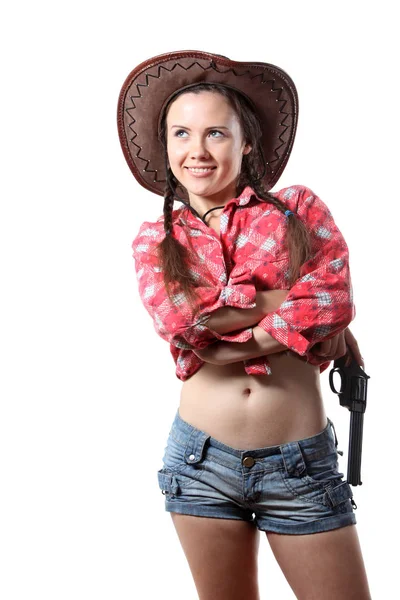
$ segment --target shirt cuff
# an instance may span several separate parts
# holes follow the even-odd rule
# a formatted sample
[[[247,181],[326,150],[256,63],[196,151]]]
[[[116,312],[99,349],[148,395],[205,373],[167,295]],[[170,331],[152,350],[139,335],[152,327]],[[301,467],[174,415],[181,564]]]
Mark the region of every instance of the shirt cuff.
[[[281,344],[286,346],[291,350],[302,356],[306,355],[307,352],[314,343],[308,340],[296,330],[293,326],[288,324],[285,320],[276,313],[268,313],[258,324],[262,329],[273,337]]]
[[[223,288],[217,301],[198,321],[195,325],[185,331],[185,339],[188,344],[197,349],[202,349],[206,347],[217,340],[244,343],[254,336],[252,326],[247,328],[221,334],[208,327],[207,323],[213,312],[223,307],[228,306],[236,308],[256,308],[256,287],[252,284],[236,284],[234,285],[228,285]]]
[[[238,284],[233,286],[228,285],[221,291],[221,296],[224,300],[225,306],[244,309],[256,307],[256,287],[252,284]],[[252,327],[251,327],[234,332],[229,332],[225,334],[221,334],[211,329],[210,330],[216,338],[222,341],[226,341],[240,343],[244,343],[254,336]]]
[[[256,307],[256,287],[252,284],[239,284],[235,285],[226,285],[221,292],[220,298],[221,302],[221,307],[228,306],[235,308],[241,308],[243,309]],[[210,315],[207,315],[206,319],[201,325],[213,336],[220,341],[224,341],[240,343],[244,343],[253,337],[253,329],[252,327],[222,334],[218,333],[206,325]]]
[[[229,306],[239,308],[256,308],[256,287],[252,284],[243,284],[231,285],[227,284],[221,292],[222,306]]]

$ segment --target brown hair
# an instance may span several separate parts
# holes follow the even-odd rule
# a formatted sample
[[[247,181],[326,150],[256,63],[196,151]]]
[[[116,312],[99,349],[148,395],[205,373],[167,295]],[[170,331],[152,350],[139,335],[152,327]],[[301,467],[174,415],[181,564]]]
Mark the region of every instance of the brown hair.
[[[168,233],[157,248],[159,258],[163,272],[165,287],[169,297],[180,288],[191,304],[196,301],[195,281],[190,272],[191,261],[196,259],[196,254],[181,244],[172,234],[172,213],[178,182],[168,165],[166,121],[169,107],[178,96],[185,93],[199,93],[203,91],[209,91],[220,94],[228,101],[240,121],[245,142],[252,146],[252,150],[243,156],[241,170],[236,186],[236,198],[240,195],[246,186],[251,186],[259,199],[272,204],[284,214],[288,207],[265,189],[262,180],[265,174],[266,165],[261,145],[261,139],[262,131],[258,117],[253,108],[244,95],[221,84],[200,83],[176,94],[165,107],[160,122],[160,132],[159,139],[163,146],[167,177],[164,199],[164,230]],[[297,215],[291,214],[287,219],[286,240],[289,252],[289,287],[298,278],[301,265],[309,258],[310,250],[310,242],[308,230]]]

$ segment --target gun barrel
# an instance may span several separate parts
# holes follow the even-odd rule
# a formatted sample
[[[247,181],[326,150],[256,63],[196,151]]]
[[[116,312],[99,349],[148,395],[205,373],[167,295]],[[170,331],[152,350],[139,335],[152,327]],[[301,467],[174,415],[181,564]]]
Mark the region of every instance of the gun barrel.
[[[364,412],[351,412],[349,443],[349,452],[348,461],[347,480],[352,485],[361,485],[361,468],[362,448],[363,432]]]

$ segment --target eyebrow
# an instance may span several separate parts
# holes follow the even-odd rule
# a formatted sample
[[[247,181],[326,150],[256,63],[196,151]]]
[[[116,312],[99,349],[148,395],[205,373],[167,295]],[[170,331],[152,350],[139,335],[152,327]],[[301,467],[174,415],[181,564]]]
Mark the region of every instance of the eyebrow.
[[[229,130],[229,128],[225,126],[214,126],[210,127],[207,127],[206,130],[218,129],[222,129]],[[180,128],[185,129],[189,131],[191,131],[191,129],[186,126],[178,125],[174,125],[170,127],[173,128]]]

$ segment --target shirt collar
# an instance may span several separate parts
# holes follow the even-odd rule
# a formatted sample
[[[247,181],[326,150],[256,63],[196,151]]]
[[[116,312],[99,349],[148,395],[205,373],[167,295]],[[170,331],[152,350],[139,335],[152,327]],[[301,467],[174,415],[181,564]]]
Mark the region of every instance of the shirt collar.
[[[254,191],[251,186],[246,186],[243,190],[241,194],[237,197],[230,200],[228,202],[225,206],[232,203],[236,204],[238,206],[244,206],[248,204],[253,196],[257,197]],[[192,213],[190,209],[187,208],[187,205],[182,205],[184,206],[176,211],[176,216],[173,220],[174,223],[178,221],[184,222],[182,218],[182,214],[184,213],[192,218],[196,219],[197,217]]]

